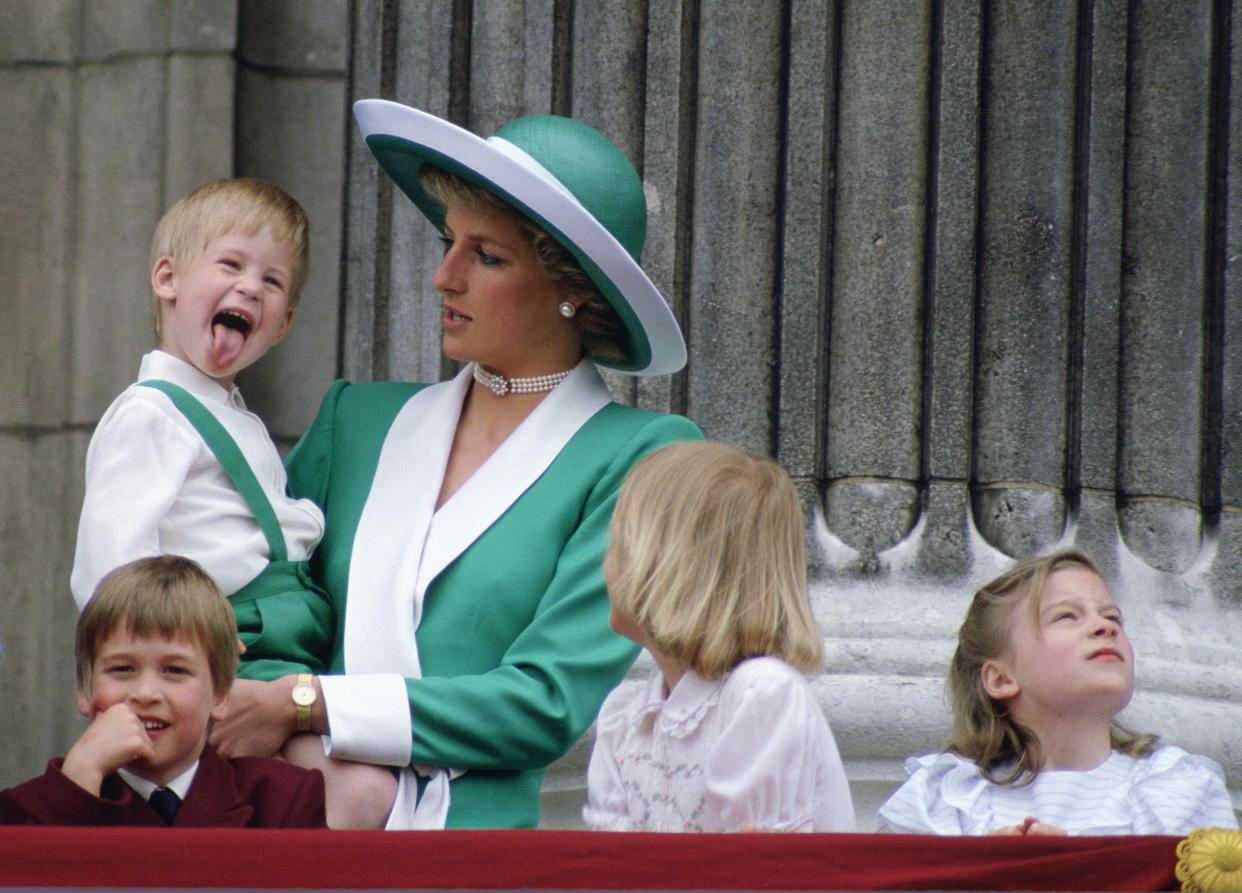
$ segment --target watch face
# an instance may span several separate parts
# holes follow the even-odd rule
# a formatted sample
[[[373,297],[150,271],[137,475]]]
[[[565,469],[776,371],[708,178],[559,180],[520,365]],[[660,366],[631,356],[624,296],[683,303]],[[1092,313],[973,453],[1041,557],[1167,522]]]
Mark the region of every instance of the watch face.
[[[307,706],[314,703],[315,699],[315,692],[314,687],[302,684],[294,686],[291,693],[292,698],[297,705]]]

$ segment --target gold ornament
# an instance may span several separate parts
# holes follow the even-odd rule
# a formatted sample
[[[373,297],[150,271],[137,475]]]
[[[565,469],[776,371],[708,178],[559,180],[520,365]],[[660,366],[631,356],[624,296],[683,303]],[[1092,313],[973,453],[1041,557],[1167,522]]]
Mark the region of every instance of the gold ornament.
[[[1175,873],[1183,891],[1242,891],[1242,832],[1217,828],[1205,828],[1192,831],[1176,848],[1178,860]]]

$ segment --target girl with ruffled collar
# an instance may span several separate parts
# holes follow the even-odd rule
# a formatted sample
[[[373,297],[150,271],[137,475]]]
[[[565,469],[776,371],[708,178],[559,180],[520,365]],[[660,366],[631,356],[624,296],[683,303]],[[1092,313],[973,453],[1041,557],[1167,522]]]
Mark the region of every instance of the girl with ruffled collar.
[[[1156,747],[1155,737],[1128,732],[1114,718],[1130,702],[1135,682],[1134,651],[1124,629],[1122,616],[1093,560],[1078,550],[1065,550],[1024,561],[977,591],[959,633],[947,680],[955,722],[947,751],[908,760],[909,778],[880,809],[878,830],[955,835],[1182,834],[1205,825],[1237,827],[1219,765],[1173,746]]]

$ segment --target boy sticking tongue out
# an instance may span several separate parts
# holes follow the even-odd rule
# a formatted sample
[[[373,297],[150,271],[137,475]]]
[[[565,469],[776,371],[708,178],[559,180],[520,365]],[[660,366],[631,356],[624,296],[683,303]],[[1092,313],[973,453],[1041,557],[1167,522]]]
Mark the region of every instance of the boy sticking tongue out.
[[[275,237],[269,226],[250,232],[238,227],[214,235],[198,255],[180,260],[164,254],[153,265],[151,281],[158,303],[160,342],[163,351],[189,363],[225,387],[231,387],[237,373],[259,359],[288,333],[295,311],[290,304],[290,289],[296,268],[293,247]]]

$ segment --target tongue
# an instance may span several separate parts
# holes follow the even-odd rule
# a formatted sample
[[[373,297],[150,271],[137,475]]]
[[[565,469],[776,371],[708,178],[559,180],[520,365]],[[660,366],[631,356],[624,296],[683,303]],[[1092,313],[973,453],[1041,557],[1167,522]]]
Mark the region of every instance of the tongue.
[[[237,358],[244,347],[245,337],[240,331],[222,324],[214,324],[212,328],[212,342],[213,358],[216,365],[221,368],[229,367]]]

